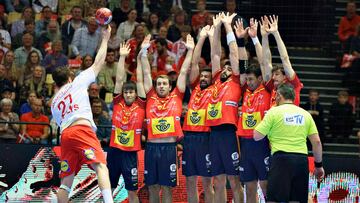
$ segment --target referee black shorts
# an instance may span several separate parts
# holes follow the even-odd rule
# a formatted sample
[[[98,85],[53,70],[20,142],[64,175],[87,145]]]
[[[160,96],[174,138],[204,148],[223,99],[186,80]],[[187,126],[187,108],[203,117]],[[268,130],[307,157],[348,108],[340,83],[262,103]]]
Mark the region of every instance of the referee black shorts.
[[[269,201],[282,202],[297,201],[301,203],[308,203],[308,185],[309,179],[308,158],[306,154],[281,152],[279,152],[275,152],[271,159],[270,163],[270,170],[268,176],[267,195],[266,199]]]

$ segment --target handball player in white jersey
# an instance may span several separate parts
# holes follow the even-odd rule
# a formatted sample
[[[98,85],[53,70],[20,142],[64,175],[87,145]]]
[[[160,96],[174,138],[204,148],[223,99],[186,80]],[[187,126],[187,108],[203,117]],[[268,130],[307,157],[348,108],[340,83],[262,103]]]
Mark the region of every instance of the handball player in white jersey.
[[[57,196],[58,202],[68,202],[74,177],[79,171],[82,165],[86,164],[96,172],[100,189],[105,203],[113,202],[109,177],[108,169],[106,165],[106,159],[100,144],[95,134],[96,128],[93,118],[87,90],[89,85],[96,80],[96,77],[104,65],[107,49],[107,44],[110,37],[111,29],[109,25],[108,28],[103,30],[101,44],[97,54],[93,65],[86,70],[81,72],[73,81],[70,76],[70,70],[66,67],[56,69],[52,74],[54,80],[59,90],[54,96],[51,105],[52,114],[61,130],[61,169],[60,173],[61,183]]]

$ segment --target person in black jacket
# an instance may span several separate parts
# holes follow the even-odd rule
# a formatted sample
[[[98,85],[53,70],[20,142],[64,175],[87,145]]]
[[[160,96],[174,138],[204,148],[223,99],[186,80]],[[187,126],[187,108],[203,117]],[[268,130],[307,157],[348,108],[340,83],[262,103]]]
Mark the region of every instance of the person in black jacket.
[[[64,22],[61,27],[61,34],[63,45],[64,50],[64,54],[67,55],[68,53],[69,48],[67,47],[71,44],[75,31],[78,29],[82,27],[86,27],[87,26],[87,22],[86,21],[82,19],[82,8],[78,6],[74,6],[71,10],[71,15],[72,17]]]
[[[339,91],[338,96],[338,102],[333,104],[331,107],[329,117],[330,130],[333,138],[337,138],[333,141],[344,143],[342,142],[347,142],[350,135],[352,134],[354,122],[353,113],[353,107],[348,101],[349,95],[347,91]]]
[[[323,108],[319,101],[319,97],[320,95],[317,89],[312,89],[310,90],[309,91],[309,100],[306,104],[302,104],[301,107],[309,112],[312,116],[318,129],[319,135],[322,141],[324,141],[324,128],[323,124],[324,120],[323,115]]]

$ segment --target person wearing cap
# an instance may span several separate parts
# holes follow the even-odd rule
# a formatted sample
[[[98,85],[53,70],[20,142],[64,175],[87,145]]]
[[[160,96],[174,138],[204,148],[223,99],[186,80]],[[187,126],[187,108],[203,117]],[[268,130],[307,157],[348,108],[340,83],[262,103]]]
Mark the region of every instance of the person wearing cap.
[[[4,86],[1,91],[1,99],[6,98],[11,99],[12,101],[12,112],[18,113],[19,111],[19,106],[15,100],[16,94],[14,88],[13,88],[9,86]]]
[[[270,168],[268,176],[267,195],[266,194],[267,201],[276,202],[297,202],[304,203],[308,202],[308,185],[309,177],[308,160],[307,137],[311,141],[315,164],[315,169],[314,173],[319,181],[324,177],[324,170],[322,166],[322,146],[315,123],[310,113],[294,104],[295,96],[294,88],[289,84],[282,84],[277,88],[276,101],[277,106],[273,107],[269,110],[260,124],[255,128],[253,137],[257,141],[264,139],[266,135],[269,140],[271,148],[271,153]]]

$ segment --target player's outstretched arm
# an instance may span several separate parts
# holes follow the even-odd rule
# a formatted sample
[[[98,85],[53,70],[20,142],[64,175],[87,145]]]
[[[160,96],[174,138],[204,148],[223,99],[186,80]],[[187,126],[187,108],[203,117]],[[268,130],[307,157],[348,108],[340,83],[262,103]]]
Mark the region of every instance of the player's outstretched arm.
[[[261,33],[262,37],[262,58],[264,70],[262,70],[262,74],[264,82],[266,82],[270,81],[271,77],[272,65],[272,58],[270,49],[269,44],[268,36],[269,34],[266,30],[269,26],[269,22],[267,16],[263,16],[265,17],[261,17],[260,28]]]
[[[269,28],[267,28],[267,32],[271,33],[274,37],[277,44],[278,49],[284,70],[286,75],[288,79],[292,80],[295,76],[295,71],[294,71],[290,62],[287,50],[285,45],[282,39],[278,30],[278,16],[272,15],[274,16],[269,16]]]
[[[213,27],[214,29],[212,37],[213,39],[211,45],[211,58],[212,70],[212,74],[214,77],[216,73],[221,69],[220,65],[221,49],[221,42],[220,38],[221,34],[221,15],[225,15],[222,13],[220,13],[213,17]]]
[[[245,71],[248,59],[248,55],[245,46],[244,38],[248,33],[250,28],[249,27],[245,29],[244,29],[243,25],[243,21],[242,19],[238,19],[235,23],[234,28],[237,39],[238,53],[238,57],[240,61],[239,63],[240,81],[241,86],[243,86],[245,83]]]
[[[210,30],[210,26],[208,25],[204,27],[203,27],[200,32],[198,41],[196,44],[193,55],[191,65],[190,80],[190,84],[192,84],[199,76],[199,64],[198,66],[201,57],[201,53],[204,42],[208,35],[208,30]]]
[[[193,52],[195,46],[194,41],[190,34],[187,35],[186,43],[187,53],[184,61],[181,67],[177,82],[177,87],[181,93],[185,92],[186,86],[186,77],[191,63]]]
[[[152,86],[151,68],[147,54],[147,50],[150,46],[150,40],[151,36],[149,33],[144,39],[144,40],[141,45],[141,50],[139,54],[141,53],[141,62],[143,74],[143,80],[145,93],[147,93],[151,90]]]
[[[261,43],[259,41],[257,35],[258,28],[258,24],[259,24],[257,20],[253,18],[251,18],[250,21],[250,28],[248,31],[248,33],[252,40],[255,47],[256,54],[258,61],[259,62],[262,73],[266,72],[264,70],[263,56]],[[264,78],[264,73],[263,76]]]
[[[138,97],[142,98],[146,98],[146,94],[144,86],[144,77],[142,67],[141,56],[141,52],[139,52],[139,54],[137,56],[137,60],[136,75],[136,79],[137,93]],[[142,45],[141,47],[143,47]]]
[[[120,56],[116,72],[116,81],[114,90],[114,94],[122,94],[122,90],[123,84],[126,80],[127,78],[125,68],[125,59],[128,55],[130,52],[130,48],[129,44],[121,43],[120,46],[119,52]]]
[[[111,28],[108,24],[107,29],[104,29],[102,33],[102,40],[100,46],[100,47],[96,56],[93,65],[89,68],[92,68],[94,71],[96,76],[97,76],[103,66],[103,64],[105,61],[106,56],[107,52],[107,47],[108,41],[110,37],[111,33]]]
[[[239,75],[239,68],[238,47],[237,45],[235,36],[233,31],[231,25],[233,19],[236,15],[236,13],[233,13],[231,16],[228,12],[226,15],[222,15],[221,18],[221,20],[224,25],[227,35],[227,43],[229,47],[230,52],[229,56],[230,62],[232,69],[234,75]]]

